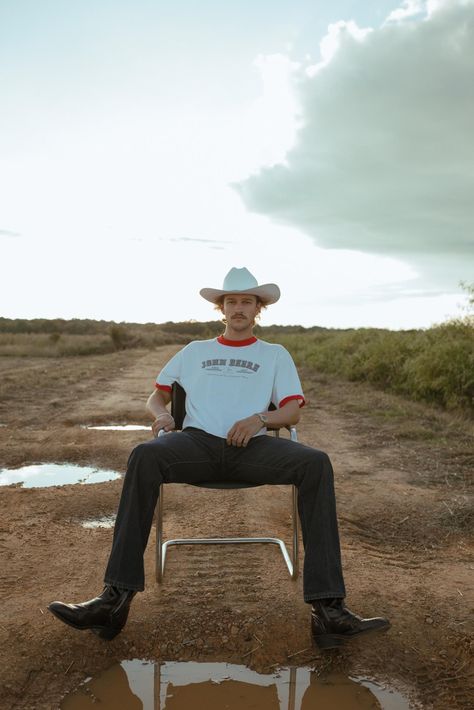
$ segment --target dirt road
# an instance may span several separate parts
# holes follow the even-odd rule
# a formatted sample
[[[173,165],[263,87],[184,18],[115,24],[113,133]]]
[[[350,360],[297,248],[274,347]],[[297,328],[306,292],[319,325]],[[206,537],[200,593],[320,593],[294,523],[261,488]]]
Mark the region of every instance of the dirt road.
[[[256,546],[171,549],[162,589],[154,581],[154,534],[146,552],[147,590],[135,598],[126,630],[110,643],[63,626],[45,609],[51,600],[83,601],[99,593],[112,535],[111,529],[84,529],[81,520],[114,514],[122,482],[43,488],[1,487],[0,545],[1,559],[0,680],[1,708],[57,708],[63,695],[86,678],[124,658],[218,660],[251,665],[255,670],[270,671],[278,665],[313,664],[323,671],[334,669],[404,687],[427,708],[466,708],[474,706],[473,631],[474,570],[472,505],[474,442],[472,426],[453,416],[357,385],[301,373],[308,403],[298,428],[300,441],[327,451],[334,462],[348,606],[362,615],[387,615],[393,623],[390,633],[355,642],[343,650],[320,655],[311,644],[308,607],[302,600],[301,578],[292,583],[277,550]],[[130,449],[150,436],[148,432],[107,432],[83,429],[83,424],[150,423],[143,406],[160,366],[177,348],[169,346],[153,351],[127,351],[110,355],[56,359],[0,358],[0,468],[44,462],[70,462],[112,468],[123,474]],[[264,534],[290,537],[289,490],[280,487],[228,492],[199,490],[185,486],[167,486],[165,536]]]

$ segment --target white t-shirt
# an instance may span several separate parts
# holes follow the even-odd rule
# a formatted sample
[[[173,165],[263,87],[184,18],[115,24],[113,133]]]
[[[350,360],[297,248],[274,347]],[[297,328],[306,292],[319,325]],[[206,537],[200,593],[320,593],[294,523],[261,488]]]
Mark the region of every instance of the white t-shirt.
[[[243,341],[230,341],[221,336],[211,340],[191,342],[176,354],[165,366],[156,378],[156,388],[170,391],[173,381],[179,383],[186,392],[186,414],[183,427],[195,427],[224,439],[234,423],[255,413],[267,411],[272,401],[279,408],[291,399],[298,399],[301,407],[305,402],[296,367],[288,351],[281,345],[268,343],[253,337]],[[262,429],[258,434],[265,434],[266,430]]]

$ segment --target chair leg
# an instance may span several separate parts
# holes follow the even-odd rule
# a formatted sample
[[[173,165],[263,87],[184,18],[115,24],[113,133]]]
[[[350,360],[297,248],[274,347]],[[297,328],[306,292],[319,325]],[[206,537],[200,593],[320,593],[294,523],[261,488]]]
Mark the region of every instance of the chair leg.
[[[157,506],[156,521],[156,553],[155,574],[157,583],[161,584],[163,580],[167,548],[176,545],[207,544],[271,543],[279,545],[292,580],[296,580],[299,572],[299,522],[297,504],[297,489],[295,485],[292,486],[292,553],[291,558],[283,540],[276,538],[187,538],[167,540],[164,544],[162,527],[163,519],[163,486],[162,484]]]
[[[163,497],[164,485],[160,486],[156,517],[156,551],[155,574],[157,583],[161,584],[163,579],[163,532],[162,528],[163,518]]]
[[[299,570],[298,547],[299,542],[298,531],[299,533],[298,520],[297,495],[298,495],[296,486],[292,484],[292,556],[293,570],[291,576],[293,580],[297,579]]]

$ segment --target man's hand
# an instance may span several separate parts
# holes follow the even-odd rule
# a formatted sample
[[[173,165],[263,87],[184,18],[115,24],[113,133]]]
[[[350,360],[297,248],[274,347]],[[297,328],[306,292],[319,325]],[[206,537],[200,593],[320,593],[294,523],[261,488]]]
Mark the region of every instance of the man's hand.
[[[170,413],[165,413],[159,415],[154,421],[152,425],[152,430],[155,437],[156,437],[161,429],[168,431],[175,429],[175,423],[173,418]]]
[[[237,446],[242,446],[246,447],[249,441],[262,427],[262,421],[255,415],[251,415],[251,416],[236,422],[231,428],[227,434],[226,440],[228,445]]]

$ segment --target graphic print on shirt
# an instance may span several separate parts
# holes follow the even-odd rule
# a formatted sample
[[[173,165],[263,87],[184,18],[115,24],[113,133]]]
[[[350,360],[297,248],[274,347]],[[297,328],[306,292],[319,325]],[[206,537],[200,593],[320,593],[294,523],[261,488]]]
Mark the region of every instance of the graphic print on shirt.
[[[207,374],[215,376],[229,376],[233,377],[237,376],[242,377],[258,371],[261,365],[248,360],[233,358],[214,358],[212,359],[207,359],[202,361],[201,366],[201,370],[205,370]]]

